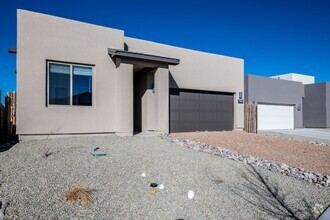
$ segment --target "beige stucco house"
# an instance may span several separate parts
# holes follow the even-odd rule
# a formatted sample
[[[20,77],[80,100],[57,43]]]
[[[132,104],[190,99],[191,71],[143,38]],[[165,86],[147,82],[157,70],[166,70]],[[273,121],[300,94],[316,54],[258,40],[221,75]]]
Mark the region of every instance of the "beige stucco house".
[[[116,133],[131,136],[134,132],[151,131],[162,133],[187,131],[222,130],[242,129],[244,121],[243,117],[244,61],[241,59],[185,49],[138,39],[126,37],[123,31],[18,9],[17,65],[17,133],[21,139],[35,138],[51,134],[64,134],[62,135]]]

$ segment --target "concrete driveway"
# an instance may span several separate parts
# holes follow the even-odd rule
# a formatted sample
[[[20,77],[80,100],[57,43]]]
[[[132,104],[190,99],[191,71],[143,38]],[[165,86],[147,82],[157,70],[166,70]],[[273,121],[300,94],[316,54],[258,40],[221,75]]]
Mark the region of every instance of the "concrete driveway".
[[[286,130],[271,130],[267,132],[270,132],[279,133],[283,134],[301,136],[303,137],[314,138],[319,139],[330,140],[330,129],[316,129],[302,128],[304,129]]]

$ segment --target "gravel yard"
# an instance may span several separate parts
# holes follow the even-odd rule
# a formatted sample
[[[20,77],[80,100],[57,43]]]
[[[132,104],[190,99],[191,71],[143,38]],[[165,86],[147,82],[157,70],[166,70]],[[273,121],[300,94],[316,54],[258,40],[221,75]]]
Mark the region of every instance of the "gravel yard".
[[[108,136],[78,137],[22,142],[5,151],[0,150],[0,197],[8,200],[10,204],[6,210],[5,219],[283,219],[287,216],[294,215],[300,218],[316,216],[312,207],[328,206],[330,202],[330,189],[325,187],[318,187],[312,184],[262,169],[251,167],[246,164],[192,150],[156,137],[145,138],[139,137],[120,137],[113,135]],[[64,199],[65,194],[69,189],[78,184],[87,185],[93,189],[93,202],[90,207],[75,203],[67,203]],[[97,145],[108,155],[103,157],[94,157],[89,154],[90,147],[93,142]],[[165,187],[154,195],[150,193],[150,182],[162,183]],[[283,208],[271,195],[266,186],[284,202],[290,211]],[[193,199],[188,199],[187,193],[191,189],[195,194]],[[50,154],[47,158],[42,157],[47,149]],[[142,172],[146,172],[146,177],[141,177]]]
[[[225,132],[209,132],[187,133],[181,133],[173,134],[173,136],[180,138],[187,138],[192,140],[209,144],[215,147],[221,147],[231,149],[238,152],[273,161],[303,168],[310,171],[317,172],[330,175],[330,146],[320,146],[297,140],[291,140],[281,137],[258,135],[260,134],[251,134],[239,131],[227,131]]]

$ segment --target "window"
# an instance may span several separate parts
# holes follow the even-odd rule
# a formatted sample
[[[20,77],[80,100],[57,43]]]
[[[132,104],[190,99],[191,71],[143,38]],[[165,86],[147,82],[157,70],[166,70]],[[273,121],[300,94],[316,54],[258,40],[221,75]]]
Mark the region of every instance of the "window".
[[[49,71],[49,104],[62,105],[69,105],[70,103],[70,65],[50,64]]]
[[[85,105],[89,106],[92,105],[92,69],[91,67],[73,66],[73,105]]]
[[[70,64],[65,64],[52,62],[48,62],[48,105],[71,105],[88,106],[92,106],[92,72],[93,68],[91,66]]]

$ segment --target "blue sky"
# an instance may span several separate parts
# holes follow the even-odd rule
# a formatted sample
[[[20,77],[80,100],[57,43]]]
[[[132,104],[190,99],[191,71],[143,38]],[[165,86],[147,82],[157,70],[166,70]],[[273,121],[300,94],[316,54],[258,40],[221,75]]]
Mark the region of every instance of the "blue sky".
[[[86,22],[124,30],[126,36],[134,37],[177,46],[214,53],[242,58],[245,60],[245,73],[267,76],[290,72],[296,72],[315,76],[317,82],[330,81],[330,1],[326,0],[237,0],[215,1],[199,0],[189,1],[169,0],[165,1],[147,0],[103,1],[95,0],[91,1],[79,0],[64,1],[60,0],[0,0],[0,26],[1,30],[0,41],[0,88],[4,96],[5,92],[15,90],[16,78],[14,73],[16,66],[16,56],[7,53],[8,48],[16,46],[16,9],[20,8]]]

